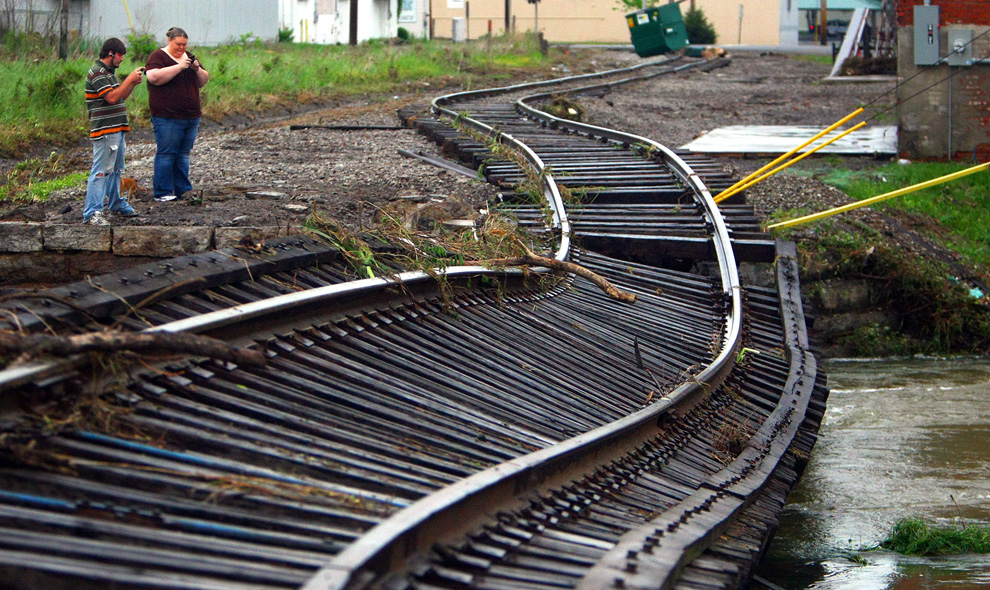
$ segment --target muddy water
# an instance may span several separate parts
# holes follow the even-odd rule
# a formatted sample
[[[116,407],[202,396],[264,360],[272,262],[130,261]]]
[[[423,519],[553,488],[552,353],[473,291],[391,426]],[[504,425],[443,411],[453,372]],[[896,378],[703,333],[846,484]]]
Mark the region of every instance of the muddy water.
[[[935,359],[831,361],[825,365],[831,392],[819,439],[802,480],[790,496],[781,528],[756,574],[786,589],[871,590],[908,590],[936,588],[959,590],[990,588],[990,555],[910,558],[883,551],[860,551],[879,543],[897,520],[911,517],[954,527],[969,523],[990,524],[990,358]],[[763,588],[754,582],[750,589]]]

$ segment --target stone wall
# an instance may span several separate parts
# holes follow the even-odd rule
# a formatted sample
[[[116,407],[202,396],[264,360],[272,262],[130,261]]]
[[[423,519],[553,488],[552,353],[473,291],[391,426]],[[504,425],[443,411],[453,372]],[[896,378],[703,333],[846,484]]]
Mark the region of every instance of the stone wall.
[[[287,235],[287,228],[231,227],[121,226],[117,227],[74,224],[0,222],[0,285],[6,287],[39,283],[62,283],[134,265],[150,258],[169,258],[202,252],[208,250],[234,247],[244,240],[259,241]],[[290,233],[299,233],[299,228],[293,228]]]

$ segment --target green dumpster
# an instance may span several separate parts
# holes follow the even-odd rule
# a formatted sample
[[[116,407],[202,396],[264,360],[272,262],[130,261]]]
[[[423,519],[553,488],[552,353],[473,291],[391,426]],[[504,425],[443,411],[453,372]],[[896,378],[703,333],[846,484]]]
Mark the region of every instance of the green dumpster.
[[[678,50],[688,44],[686,28],[680,12],[679,4],[674,3],[637,11],[626,15],[627,21],[635,51],[641,57],[653,56]]]

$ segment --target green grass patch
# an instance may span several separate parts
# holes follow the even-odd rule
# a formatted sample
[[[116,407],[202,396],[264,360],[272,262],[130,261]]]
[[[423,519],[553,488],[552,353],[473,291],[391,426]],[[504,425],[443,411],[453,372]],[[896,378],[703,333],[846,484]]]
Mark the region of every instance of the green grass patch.
[[[83,172],[69,174],[56,178],[32,183],[22,187],[15,187],[9,184],[0,187],[0,200],[46,201],[53,191],[84,185],[87,181],[90,174]]]
[[[974,553],[985,554],[990,552],[990,527],[984,526],[950,527],[935,527],[917,519],[905,519],[896,523],[890,534],[878,547],[906,555],[923,556]]]
[[[37,201],[47,200],[53,191],[81,185],[88,179],[89,172],[68,173],[61,157],[53,151],[47,159],[33,158],[19,162],[8,172],[0,185],[0,201],[10,200]]]
[[[876,206],[882,210],[904,212],[931,218],[946,231],[932,236],[963,256],[973,265],[985,268],[990,267],[990,172],[983,171],[960,179],[889,200]],[[852,198],[860,200],[940,177],[969,168],[971,164],[917,162],[906,165],[893,163],[874,170],[850,173],[837,170],[825,177],[825,181],[844,191]]]
[[[930,236],[961,255],[970,265],[980,268],[990,268],[990,172],[983,171],[963,178],[889,200],[873,206],[879,210],[890,212],[899,212],[920,216],[931,223],[928,232]],[[866,170],[850,170],[837,158],[824,158],[799,169],[790,169],[789,173],[801,176],[812,176],[838,188],[856,200],[866,199],[933,179],[968,168],[973,164],[926,162],[917,162],[905,165],[894,163]]]
[[[431,91],[444,86],[470,87],[482,81],[544,70],[558,57],[541,55],[536,37],[530,34],[455,45],[448,42],[415,40],[397,45],[375,40],[355,47],[283,43],[240,42],[218,47],[190,47],[211,74],[211,81],[201,92],[205,118],[219,120],[226,116],[355,95],[378,94],[421,89],[429,82]],[[85,74],[99,51],[86,44],[80,44],[70,59],[62,62],[40,48],[18,52],[19,46],[34,47],[22,35],[9,43],[0,43],[0,62],[6,74],[0,80],[0,156],[17,157],[31,146],[40,143],[72,145],[85,136],[88,126],[83,97]],[[127,102],[133,126],[149,126],[147,87],[144,83],[136,89]],[[119,70],[122,75],[143,64],[131,50]]]
[[[823,55],[795,55],[791,57],[798,61],[806,61],[819,63],[826,64],[831,66],[834,62],[831,56]]]

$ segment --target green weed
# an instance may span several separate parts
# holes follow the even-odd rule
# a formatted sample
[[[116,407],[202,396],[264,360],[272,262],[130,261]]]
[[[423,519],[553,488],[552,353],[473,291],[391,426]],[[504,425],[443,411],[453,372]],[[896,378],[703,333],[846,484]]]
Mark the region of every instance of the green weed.
[[[795,55],[791,57],[798,61],[806,61],[820,63],[829,65],[833,65],[833,61],[830,56],[822,55]]]
[[[905,519],[896,523],[890,534],[878,547],[907,555],[922,556],[975,553],[985,554],[990,552],[990,526],[949,527],[934,527],[918,519]]]
[[[429,84],[432,88],[457,85],[469,88],[477,78],[520,73],[548,67],[557,56],[543,57],[534,35],[500,37],[493,40],[490,53],[485,43],[470,43],[453,48],[449,43],[414,40],[396,46],[385,42],[365,43],[355,47],[284,43],[262,43],[253,33],[227,46],[191,48],[211,74],[211,81],[201,92],[205,119],[219,120],[226,116],[350,96],[413,90]],[[59,61],[42,43],[27,35],[6,35],[0,43],[0,63],[5,71],[0,83],[0,157],[16,157],[38,142],[69,146],[85,136],[88,123],[83,98],[84,76],[99,51],[92,43],[78,45],[67,61]],[[132,127],[149,126],[147,84],[137,86],[128,103]],[[146,42],[135,36],[119,72],[122,76],[143,64]]]
[[[944,263],[906,252],[893,245],[877,230],[862,223],[849,224],[828,220],[817,226],[814,235],[803,239],[800,260],[802,276],[812,276],[822,280],[833,278],[866,278],[880,285],[877,304],[884,308],[898,310],[900,336],[876,326],[866,326],[849,337],[849,343],[870,356],[886,351],[942,353],[985,350],[990,343],[990,312],[976,300],[972,298],[967,289],[951,280],[951,274]]]
[[[46,201],[53,191],[66,188],[77,186],[85,182],[89,173],[81,172],[66,174],[59,156],[54,151],[47,159],[31,159],[20,162],[9,171],[0,188],[0,200]]]

